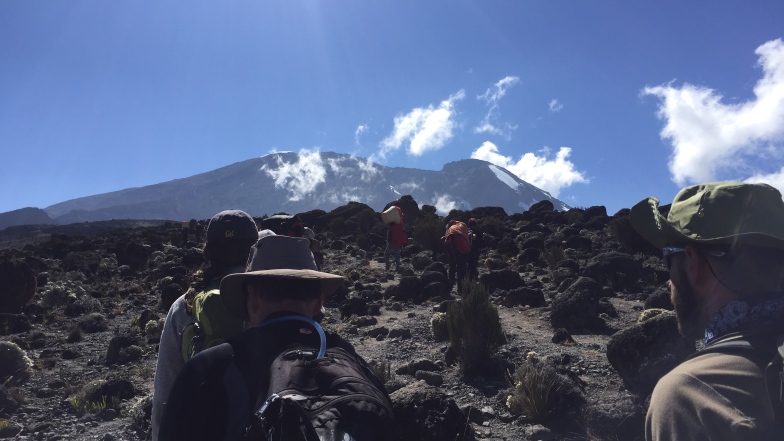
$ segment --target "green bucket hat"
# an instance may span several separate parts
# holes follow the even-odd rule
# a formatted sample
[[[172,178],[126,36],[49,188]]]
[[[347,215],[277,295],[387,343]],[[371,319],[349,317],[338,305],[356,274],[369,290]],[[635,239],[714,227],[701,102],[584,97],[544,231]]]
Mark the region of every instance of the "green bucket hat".
[[[692,243],[710,245],[727,245],[731,247],[738,244],[742,244],[784,249],[784,204],[781,193],[776,189],[766,184],[753,184],[738,182],[717,182],[691,186],[683,189],[676,196],[667,217],[662,216],[658,210],[659,200],[652,196],[638,203],[631,209],[629,220],[636,231],[657,248],[661,248],[666,246]]]

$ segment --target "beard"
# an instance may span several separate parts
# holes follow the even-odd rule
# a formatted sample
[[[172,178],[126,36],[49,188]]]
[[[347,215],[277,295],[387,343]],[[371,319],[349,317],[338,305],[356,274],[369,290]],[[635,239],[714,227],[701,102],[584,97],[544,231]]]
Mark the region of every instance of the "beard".
[[[675,273],[670,281],[671,299],[675,312],[679,331],[685,338],[702,339],[704,332],[704,327],[700,318],[700,310],[695,292],[685,275],[682,269],[676,269]]]

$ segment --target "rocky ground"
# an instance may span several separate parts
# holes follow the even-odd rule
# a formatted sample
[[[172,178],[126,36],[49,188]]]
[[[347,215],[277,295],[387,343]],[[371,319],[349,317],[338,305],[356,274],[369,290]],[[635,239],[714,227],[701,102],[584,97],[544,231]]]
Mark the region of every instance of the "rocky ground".
[[[480,278],[498,311],[506,340],[494,354],[492,368],[480,375],[465,375],[434,316],[460,299],[445,281],[447,255],[429,242],[427,221],[436,226],[429,236],[443,234],[444,218],[435,218],[432,207],[420,207],[405,197],[395,202],[406,211],[406,229],[415,241],[404,250],[401,271],[389,274],[382,263],[385,228],[367,205],[352,203],[328,213],[318,210],[300,214],[306,224],[313,226],[324,248],[325,270],[346,276],[345,286],[332,298],[324,326],[348,339],[363,357],[385,369],[402,439],[579,440],[641,440],[645,400],[656,380],[694,348],[678,337],[664,285],[667,275],[660,259],[629,229],[626,210],[609,217],[602,206],[557,213],[545,203],[511,216],[491,207],[449,214],[448,218],[478,217],[489,240],[481,260]],[[149,440],[149,415],[158,339],[168,305],[187,288],[194,270],[203,262],[194,229],[185,240],[180,223],[107,222],[66,227],[13,227],[0,232],[0,391],[0,438],[39,440]],[[549,366],[559,379],[576,392],[553,402],[553,413],[536,418],[507,407],[511,384],[507,377],[523,366]],[[651,319],[637,324],[643,310]]]

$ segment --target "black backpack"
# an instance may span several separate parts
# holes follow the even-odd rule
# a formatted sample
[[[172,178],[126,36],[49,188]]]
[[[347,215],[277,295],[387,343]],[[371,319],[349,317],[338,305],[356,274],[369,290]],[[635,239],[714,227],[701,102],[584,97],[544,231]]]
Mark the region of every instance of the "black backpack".
[[[707,353],[726,353],[747,354],[751,356],[761,354],[769,360],[765,370],[765,378],[769,401],[773,409],[777,423],[784,428],[784,333],[768,332],[763,332],[748,334],[740,334],[730,335],[715,343],[707,345],[704,349],[693,354],[688,359],[694,358]]]
[[[394,418],[390,400],[380,383],[367,365],[356,355],[339,346],[327,348],[324,331],[316,322],[303,316],[285,316],[265,322],[263,326],[290,320],[298,320],[306,322],[318,332],[321,340],[321,348],[304,347],[298,344],[287,348],[275,358],[270,368],[269,384],[266,394],[257,400],[256,411],[246,431],[245,440],[282,441],[337,441],[349,440],[364,441],[389,439],[394,429]]]

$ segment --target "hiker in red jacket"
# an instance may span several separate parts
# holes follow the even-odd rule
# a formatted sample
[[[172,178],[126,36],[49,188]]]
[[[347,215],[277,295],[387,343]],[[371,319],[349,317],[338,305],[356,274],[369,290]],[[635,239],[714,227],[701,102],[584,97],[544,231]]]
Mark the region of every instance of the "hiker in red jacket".
[[[390,267],[390,255],[394,253],[395,259],[395,271],[400,272],[400,249],[407,244],[408,238],[404,231],[401,223],[389,222],[389,229],[387,233],[387,246],[384,255],[386,270],[389,271]]]
[[[451,258],[449,276],[450,281],[454,286],[455,280],[455,275],[457,278],[457,292],[462,293],[461,284],[467,273],[469,258],[471,247],[468,232],[468,226],[463,222],[451,220],[444,239],[449,248]]]

